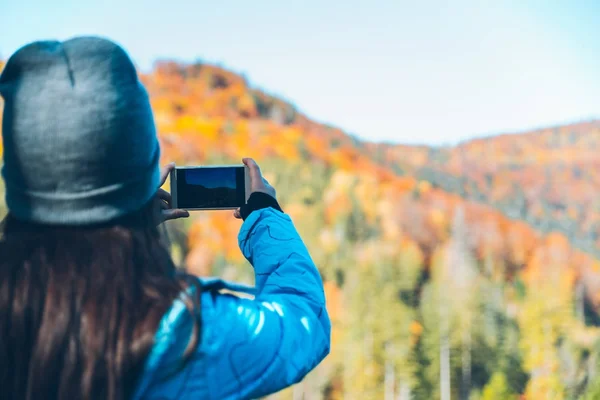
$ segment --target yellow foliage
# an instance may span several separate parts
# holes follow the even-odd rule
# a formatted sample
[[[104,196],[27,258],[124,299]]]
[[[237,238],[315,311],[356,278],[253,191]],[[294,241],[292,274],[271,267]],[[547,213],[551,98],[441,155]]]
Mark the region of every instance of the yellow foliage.
[[[326,192],[325,213],[325,219],[327,223],[332,223],[336,221],[338,217],[346,216],[351,212],[352,206],[349,196],[342,194],[337,193],[330,191]]]
[[[355,179],[354,175],[345,171],[337,170],[331,178],[331,182],[330,184],[333,189],[337,191],[342,191],[347,192],[354,183]]]
[[[426,181],[419,181],[417,188],[420,194],[426,194],[430,192],[432,188],[432,186],[430,182]]]
[[[315,135],[310,135],[312,136],[307,136],[304,140],[307,151],[316,159],[325,161],[329,161],[329,153],[328,146],[325,140]]]
[[[300,140],[301,140],[303,136],[303,132],[298,128],[294,127],[287,127],[282,130],[281,135],[281,140],[289,143],[292,145],[297,145]]]
[[[249,96],[246,85],[242,81],[238,81],[233,84],[230,85],[227,90],[229,95],[233,97]]]
[[[195,246],[187,255],[185,260],[186,270],[191,274],[199,276],[208,276],[212,275],[212,264],[214,260],[214,256],[212,252],[208,249],[204,247],[200,246]]]
[[[382,233],[382,237],[387,241],[395,241],[400,237],[402,232],[399,224],[388,216],[383,218],[381,223]]]
[[[350,154],[342,149],[337,149],[330,152],[329,159],[335,166],[344,171],[354,171],[354,164]]]
[[[205,115],[208,115],[213,116],[218,113],[217,112],[219,107],[219,102],[217,98],[215,97],[207,97],[202,103],[202,108],[204,111]]]
[[[237,106],[239,111],[242,116],[249,118],[257,116],[256,104],[253,97],[248,93],[244,93],[238,100]]]
[[[337,320],[342,313],[343,304],[342,297],[342,292],[339,288],[334,282],[330,281],[325,281],[323,285],[326,299],[327,309],[332,320]]]
[[[378,210],[375,206],[379,197],[379,188],[373,180],[368,178],[366,179],[361,179],[355,188],[354,192],[368,223],[374,223],[378,214]]]
[[[322,230],[319,236],[320,243],[323,249],[326,253],[331,254],[337,251],[339,247],[340,243],[340,239],[338,235],[332,230],[327,228]]]
[[[247,120],[238,120],[234,121],[234,132],[239,135],[247,137],[250,133],[249,124]]]
[[[222,126],[220,121],[215,119],[209,120],[203,119],[199,119],[194,127],[199,134],[204,138],[212,142],[216,141],[218,139],[220,132]]]
[[[286,214],[288,214],[292,220],[296,221],[301,219],[305,216],[306,212],[306,207],[300,204],[296,203],[292,203],[290,204],[286,204],[285,206],[285,210]]]
[[[294,162],[298,161],[300,157],[297,148],[292,144],[286,141],[272,141],[270,146],[276,155],[284,159],[289,162]]]
[[[389,217],[390,216],[394,213],[395,209],[395,208],[392,202],[386,198],[381,198],[377,203],[375,207],[379,216],[383,218]]]
[[[572,313],[573,289],[575,275],[573,270],[560,268],[550,265],[537,265],[543,258],[544,254],[543,250],[538,250],[531,261],[532,265],[527,268],[529,284],[526,301],[522,304],[517,318],[520,326],[520,346],[523,353],[525,370],[532,375],[526,390],[526,398],[564,399],[564,389],[558,372],[560,363],[558,352],[555,345],[559,337],[571,332],[571,328],[576,322]]]
[[[411,266],[415,266],[421,268],[424,261],[424,257],[423,253],[416,242],[408,238],[404,237],[400,242],[400,246],[402,257],[402,263],[410,264]]]
[[[395,180],[394,185],[395,190],[396,190],[401,193],[407,192],[414,189],[417,184],[416,180],[412,177],[400,177]]]
[[[442,210],[438,208],[433,208],[429,213],[428,217],[429,221],[435,232],[436,237],[442,239],[440,240],[445,240],[447,236],[449,221],[447,214]]]
[[[541,376],[529,380],[525,391],[524,398],[528,400],[546,399],[549,400],[561,400],[565,399],[564,391],[564,387],[561,382],[559,376],[556,374],[551,374],[547,371],[540,371]]]
[[[194,118],[188,115],[184,115],[184,116],[178,118],[175,123],[175,129],[180,132],[185,132],[194,131],[196,128],[196,122]]]
[[[417,321],[412,321],[410,325],[409,330],[410,334],[416,337],[417,338],[420,336],[423,331],[423,326]]]
[[[482,395],[481,400],[517,400],[517,396],[513,393],[507,380],[505,375],[501,373],[497,372],[492,375],[490,380],[484,389]]]

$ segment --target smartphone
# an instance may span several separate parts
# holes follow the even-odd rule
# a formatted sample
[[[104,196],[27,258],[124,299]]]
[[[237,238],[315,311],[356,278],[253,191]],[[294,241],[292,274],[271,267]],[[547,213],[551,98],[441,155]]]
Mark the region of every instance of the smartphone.
[[[170,180],[172,200],[172,207],[188,210],[222,210],[235,209],[247,203],[250,193],[250,185],[248,169],[245,165],[223,165],[219,166],[178,166],[171,171]]]

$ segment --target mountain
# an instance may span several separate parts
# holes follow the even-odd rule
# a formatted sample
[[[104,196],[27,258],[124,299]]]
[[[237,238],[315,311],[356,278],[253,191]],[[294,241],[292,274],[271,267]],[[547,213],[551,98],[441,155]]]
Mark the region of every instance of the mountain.
[[[179,75],[181,80],[203,76],[204,92],[186,95],[187,87],[177,87],[176,79],[166,85],[189,104],[174,103],[175,115],[183,112],[206,118],[213,117],[251,122],[268,121],[302,131],[301,136],[313,145],[308,151],[324,160],[328,156],[319,152],[330,152],[342,162],[356,159],[382,166],[398,175],[412,177],[470,201],[493,206],[509,218],[523,220],[541,233],[558,232],[565,235],[573,246],[600,258],[600,183],[600,120],[592,121],[516,134],[508,134],[471,140],[452,147],[437,147],[377,144],[364,142],[344,134],[341,130],[315,123],[297,111],[292,105],[249,87],[243,78],[223,69],[205,65],[204,75],[199,65],[185,67],[167,63],[159,63],[156,72],[159,76],[172,78]],[[224,100],[217,106],[218,96],[230,96],[228,105]],[[283,146],[286,139],[280,137],[278,146]],[[161,114],[162,121],[173,116],[166,117]],[[147,81],[154,88],[153,81]]]
[[[310,119],[293,105],[250,85],[244,77],[217,66],[159,61],[150,73],[141,76],[150,94],[163,151],[163,162],[174,161],[181,165],[235,163],[243,156],[254,157],[276,190],[284,211],[292,216],[323,276],[332,326],[332,354],[300,384],[282,393],[281,398],[366,398],[438,398],[443,396],[484,399],[599,398],[600,381],[596,373],[600,356],[600,262],[592,254],[597,247],[597,203],[592,193],[598,186],[597,162],[593,155],[598,139],[598,121],[519,134],[490,137],[441,148],[368,143]],[[166,225],[174,259],[193,273],[251,282],[252,274],[236,245],[239,222],[228,212],[197,212],[190,219]]]
[[[144,80],[152,95],[157,117],[167,147],[180,153],[185,146],[185,153],[177,156],[196,160],[213,157],[207,149],[230,156],[242,150],[259,153],[262,157],[276,156],[322,163],[345,170],[370,171],[387,180],[397,176],[405,181],[430,185],[441,192],[458,195],[469,204],[490,206],[512,220],[524,221],[542,234],[557,232],[564,235],[574,247],[596,256],[600,256],[600,197],[595,195],[600,186],[599,159],[595,154],[600,145],[600,120],[518,134],[502,135],[468,141],[453,147],[413,146],[369,143],[350,136],[338,129],[316,123],[301,113],[292,105],[249,86],[244,78],[221,68],[205,64],[184,65],[168,62],[158,62],[154,72]],[[186,141],[189,134],[195,136],[189,146],[176,145],[178,140]],[[222,135],[227,141],[216,146],[216,138]],[[256,141],[257,149],[250,146],[251,141]]]
[[[514,135],[501,135],[440,148],[369,143],[348,135],[339,129],[317,123],[286,102],[248,84],[244,78],[220,67],[204,64],[180,64],[164,61],[142,78],[151,95],[166,160],[184,164],[237,162],[242,155],[255,157],[277,190],[285,211],[293,217],[323,275],[333,324],[331,357],[296,390],[333,399],[350,392],[361,398],[383,398],[385,394],[411,393],[414,398],[437,398],[443,390],[466,399],[465,393],[492,399],[521,395],[526,399],[596,396],[600,391],[593,369],[599,354],[599,310],[600,264],[593,254],[597,249],[597,204],[592,192],[597,186],[597,160],[593,154],[598,138],[598,121]],[[217,274],[233,279],[252,279],[234,243],[238,227],[227,213],[205,213],[186,223],[170,225],[174,253],[189,270],[201,274]]]
[[[574,246],[600,257],[600,155],[600,121],[596,120],[569,125],[549,128],[526,133],[501,135],[493,137],[470,140],[455,147],[437,148],[384,145],[369,145],[373,154],[383,155],[386,164],[430,182],[436,186],[471,200],[491,205],[500,210],[509,217],[523,220],[541,232],[562,232]]]

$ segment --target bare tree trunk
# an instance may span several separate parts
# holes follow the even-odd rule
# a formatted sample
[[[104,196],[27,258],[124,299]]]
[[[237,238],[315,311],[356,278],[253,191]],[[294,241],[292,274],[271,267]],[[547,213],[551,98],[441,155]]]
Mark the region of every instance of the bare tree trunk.
[[[363,339],[364,353],[365,357],[366,365],[370,364],[373,358],[374,349],[373,348],[373,335],[370,327],[369,329],[365,334]],[[370,383],[365,380],[361,379],[361,385],[359,389],[361,393],[366,393],[370,391]]]
[[[439,359],[440,363],[440,400],[451,400],[451,381],[450,358],[449,327],[450,323],[449,306],[447,303],[447,296],[442,295],[440,299],[440,313],[440,339],[439,343],[440,349],[440,355]]]
[[[444,333],[441,338],[440,343],[440,386],[441,400],[451,400],[451,393],[450,370],[450,352],[449,339],[446,333]]]
[[[470,395],[471,387],[471,379],[472,375],[471,366],[471,334],[470,329],[464,329],[462,337],[461,360],[461,364],[462,369],[460,397],[461,400],[468,400]]]
[[[401,380],[400,380],[398,384],[399,387],[397,400],[411,400],[411,392],[410,388],[406,383],[405,381]]]
[[[393,365],[390,361],[386,361],[385,369],[384,384],[384,400],[394,400],[394,395],[395,387],[394,389],[395,378],[395,374]]]
[[[497,334],[495,316],[495,308],[498,307],[496,296],[496,285],[494,281],[492,258],[488,255],[485,259],[485,270],[488,276],[488,283],[493,291],[491,298],[486,300],[484,303],[485,311],[485,323],[484,330],[486,337],[492,345],[496,345]]]

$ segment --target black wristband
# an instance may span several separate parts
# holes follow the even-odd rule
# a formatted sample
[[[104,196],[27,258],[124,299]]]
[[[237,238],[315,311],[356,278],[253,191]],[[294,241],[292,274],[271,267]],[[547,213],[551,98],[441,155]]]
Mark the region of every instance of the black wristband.
[[[247,203],[239,209],[243,220],[244,220],[254,211],[270,207],[278,211],[283,212],[279,204],[275,198],[265,193],[259,192],[255,192],[250,195]]]

